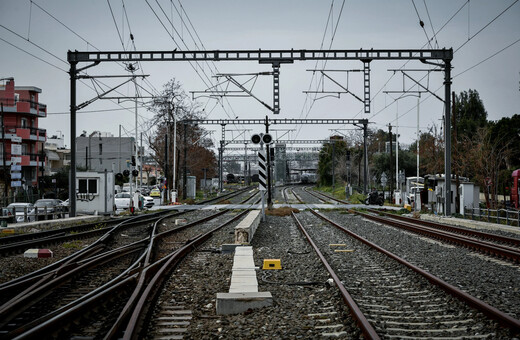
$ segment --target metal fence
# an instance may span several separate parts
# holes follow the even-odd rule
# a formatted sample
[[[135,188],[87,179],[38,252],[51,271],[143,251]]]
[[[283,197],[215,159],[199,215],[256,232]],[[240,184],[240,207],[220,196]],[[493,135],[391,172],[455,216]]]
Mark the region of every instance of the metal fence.
[[[515,226],[520,227],[520,211],[516,210],[499,209],[495,210],[491,209],[471,208],[464,208],[464,218],[481,221],[485,221],[487,222]]]

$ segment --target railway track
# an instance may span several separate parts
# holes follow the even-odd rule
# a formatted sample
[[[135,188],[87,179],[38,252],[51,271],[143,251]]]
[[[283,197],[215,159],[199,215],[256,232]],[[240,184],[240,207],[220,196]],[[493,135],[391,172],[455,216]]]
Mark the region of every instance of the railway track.
[[[452,303],[428,292],[429,297],[425,299],[424,292],[411,290],[404,290],[404,294],[397,292],[398,296],[390,296],[386,293],[374,292],[367,296],[365,291],[357,300],[360,304],[356,304],[345,288],[338,284],[337,274],[332,273],[332,269],[311,239],[309,235],[293,212],[293,217],[297,222],[300,228],[309,240],[331,274],[340,290],[345,301],[367,337],[373,337],[372,330],[364,324],[369,320],[380,328],[377,332],[385,332],[381,325],[392,325],[391,332],[384,335],[385,338],[405,338],[412,334],[421,334],[426,337],[433,336],[458,336],[442,330],[430,327],[434,324],[442,324],[447,328],[460,326],[459,330],[463,335],[472,319],[465,319],[457,320],[451,315],[447,317],[442,316],[433,318],[433,324],[426,322],[419,317],[422,311],[412,311],[411,315],[403,312],[399,315],[392,310],[384,310],[394,306],[395,301],[403,300],[403,297],[419,297],[418,303],[427,308],[422,317],[431,320],[431,307],[451,309]],[[310,209],[312,214],[359,240],[426,278],[430,282],[434,283],[453,296],[499,322],[509,327],[515,332],[520,332],[520,321],[447,283],[422,269],[368,241],[329,219],[325,216]],[[403,284],[401,277],[395,273],[401,273],[399,269],[385,269],[378,265],[363,265],[357,266],[368,273],[366,278],[357,278],[354,282],[353,291],[359,290],[361,285],[366,282],[380,284],[388,288],[395,288],[400,289]],[[359,310],[368,307],[370,315],[365,317],[358,315]],[[443,303],[435,306],[424,303],[432,298]],[[351,270],[353,264],[349,263],[344,272]],[[424,326],[426,330],[416,329],[410,330],[410,326],[422,328]],[[359,275],[358,271],[351,272],[347,276]],[[413,303],[407,302],[405,306],[409,308]],[[411,322],[402,322],[403,318]],[[345,251],[354,253],[353,249]],[[481,334],[482,338],[487,338]],[[494,335],[490,333],[489,337]]]
[[[61,296],[61,304],[47,305],[47,310],[31,308],[39,317],[18,317],[25,312],[22,304],[18,303],[19,310],[15,308],[16,301],[7,301],[0,309],[0,315],[6,316],[4,325],[0,329],[0,334],[8,338],[18,337],[23,338],[32,338],[37,334],[51,334],[55,337],[74,335],[88,336],[92,334],[109,334],[121,336],[124,323],[133,322],[127,318],[137,309],[150,302],[152,298],[145,288],[152,282],[157,283],[165,278],[157,277],[158,273],[165,277],[183,257],[211,236],[211,233],[236,220],[238,216],[225,223],[218,222],[219,227],[201,226],[211,220],[218,219],[222,220],[229,211],[223,210],[194,222],[177,226],[176,223],[168,223],[175,227],[165,227],[167,218],[177,217],[178,214],[156,216],[152,226],[148,219],[143,226],[148,232],[135,232],[145,238],[134,244],[131,257],[119,255],[114,257],[123,257],[127,260],[116,272],[98,284],[93,284],[88,278],[98,278],[103,275],[91,271],[81,274],[77,284],[67,293]],[[65,286],[62,282],[72,281],[61,274],[63,267],[75,260],[69,259],[53,266],[55,278],[51,282],[56,286]],[[28,294],[25,300],[34,305],[40,303],[34,297],[38,292],[45,291],[47,296],[54,290],[48,285],[38,290],[34,289],[38,281],[24,291]],[[95,311],[101,314],[110,314],[101,323],[97,317],[91,318],[90,311],[95,305]],[[91,258],[85,255],[92,262],[97,263],[89,265],[101,268],[106,267],[109,260],[98,262],[98,257]],[[27,286],[28,277],[2,287],[11,290],[18,284]],[[43,271],[37,275],[33,274],[33,280],[42,280],[51,275]],[[114,250],[113,253],[121,253],[123,249],[131,247],[127,245]],[[126,230],[124,238],[128,238],[130,233]],[[91,286],[95,288],[86,290],[84,286]],[[9,322],[17,318],[18,322]]]
[[[517,263],[520,262],[520,239],[472,230],[464,228],[411,218],[373,209],[368,209],[369,213],[365,213],[357,210],[350,210],[351,212],[372,220],[406,230],[434,239],[469,248],[473,250],[478,251],[486,255],[509,260]],[[340,200],[324,194],[307,191],[310,195],[317,196],[322,195],[332,200],[347,204],[347,202]]]
[[[453,338],[469,336],[473,338],[499,337],[506,338],[504,334],[495,334],[496,327],[482,327],[483,323],[489,323],[488,316],[507,326],[514,332],[520,332],[520,321],[492,307],[404,260],[351,232],[324,216],[311,210],[315,218],[305,217],[308,224],[312,224],[314,228],[305,228],[301,222],[297,222],[303,232],[309,239],[314,238],[319,239],[319,246],[313,245],[316,252],[331,274],[343,297],[367,338],[394,338],[398,339],[418,337],[437,338]],[[332,233],[316,227],[319,223],[316,217],[337,228]],[[298,220],[294,213],[293,219]]]

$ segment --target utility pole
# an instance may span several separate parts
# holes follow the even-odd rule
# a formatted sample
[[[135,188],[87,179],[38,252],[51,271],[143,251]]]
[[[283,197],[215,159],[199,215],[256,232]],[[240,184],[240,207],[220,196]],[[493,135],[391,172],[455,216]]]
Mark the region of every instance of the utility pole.
[[[453,132],[454,136],[453,141],[454,145],[453,150],[454,148],[454,158],[456,161],[460,161],[458,155],[459,157],[458,148],[458,139],[457,124],[457,120],[455,108],[455,105],[452,106],[453,122]],[[458,189],[460,184],[459,173],[459,168],[460,169],[457,163],[456,164],[455,168],[456,172],[456,199],[455,204],[456,212],[459,212],[460,206],[460,200],[459,191]],[[452,92],[452,100],[454,104],[455,102],[455,92]]]
[[[451,102],[450,98],[451,92],[451,59],[445,59],[445,79],[444,83],[445,87],[445,112],[446,116],[445,123],[445,176],[446,180],[445,193],[445,216],[451,216],[451,198],[452,194],[451,189]]]
[[[143,139],[143,134],[141,131],[140,136],[140,143],[141,145],[139,155],[140,153],[140,186],[142,192],[143,174],[143,142],[142,137]]]
[[[184,155],[183,160],[184,164],[183,168],[183,199],[185,200],[187,197],[187,124],[188,123],[184,122]]]
[[[392,167],[393,161],[393,152],[392,133],[392,127],[389,123],[388,128],[389,128],[390,148],[390,192],[390,202],[392,202],[392,197],[394,188],[393,187],[394,182],[393,181],[393,171]]]
[[[169,129],[169,125],[167,125],[167,132],[165,135],[165,151],[164,170],[165,178],[167,182],[166,183],[166,187],[165,191],[166,191],[163,196],[163,203],[168,203],[168,173],[169,155],[168,151],[169,147],[168,139]]]
[[[334,140],[332,143],[332,187],[334,193],[335,183],[335,146],[336,142]]]
[[[121,123],[119,126],[119,169],[118,173],[121,173]]]
[[[2,136],[2,158],[3,162],[4,182],[4,205],[2,206],[7,206],[8,202],[8,189],[7,179],[6,154],[5,137],[4,116],[4,112],[3,103],[0,103],[1,107],[1,126],[2,132],[1,130]]]
[[[268,208],[271,208],[272,204],[272,200],[271,179],[271,167],[270,152],[270,148],[269,144],[266,144],[267,165],[267,187],[268,193],[267,202]],[[265,121],[265,126],[266,134],[270,133],[269,132],[269,125],[268,116],[266,116]]]
[[[175,195],[172,199],[173,202],[177,202],[178,195],[177,191],[176,178],[177,169],[176,168],[176,160],[177,162],[176,155],[176,136],[177,132],[176,123],[177,121],[175,116],[172,109],[171,109],[171,113],[173,118],[174,125],[173,142],[173,167],[172,171],[173,175],[172,186],[173,194],[171,195]]]

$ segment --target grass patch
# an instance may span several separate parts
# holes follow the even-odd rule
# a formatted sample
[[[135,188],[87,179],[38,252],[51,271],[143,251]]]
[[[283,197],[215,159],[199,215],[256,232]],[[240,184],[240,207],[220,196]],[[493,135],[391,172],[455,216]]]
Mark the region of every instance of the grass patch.
[[[223,200],[216,203],[220,204],[232,204],[232,203],[229,199],[225,199],[227,200]]]
[[[275,216],[290,216],[292,212],[297,213],[301,212],[298,209],[289,207],[279,207],[281,208],[272,209],[268,209],[265,211],[266,215]]]
[[[73,241],[64,243],[63,244],[62,246],[67,249],[78,249],[82,247],[81,245],[81,241]]]
[[[364,194],[356,192],[354,192],[349,198],[349,202],[353,204],[364,204],[367,196]]]

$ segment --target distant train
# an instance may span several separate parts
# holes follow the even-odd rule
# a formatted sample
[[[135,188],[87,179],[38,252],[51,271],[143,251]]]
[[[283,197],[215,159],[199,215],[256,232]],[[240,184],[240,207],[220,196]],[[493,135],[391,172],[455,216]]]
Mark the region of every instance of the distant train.
[[[304,184],[312,184],[316,183],[317,179],[317,177],[316,173],[306,172],[305,172],[301,174],[301,183]]]

